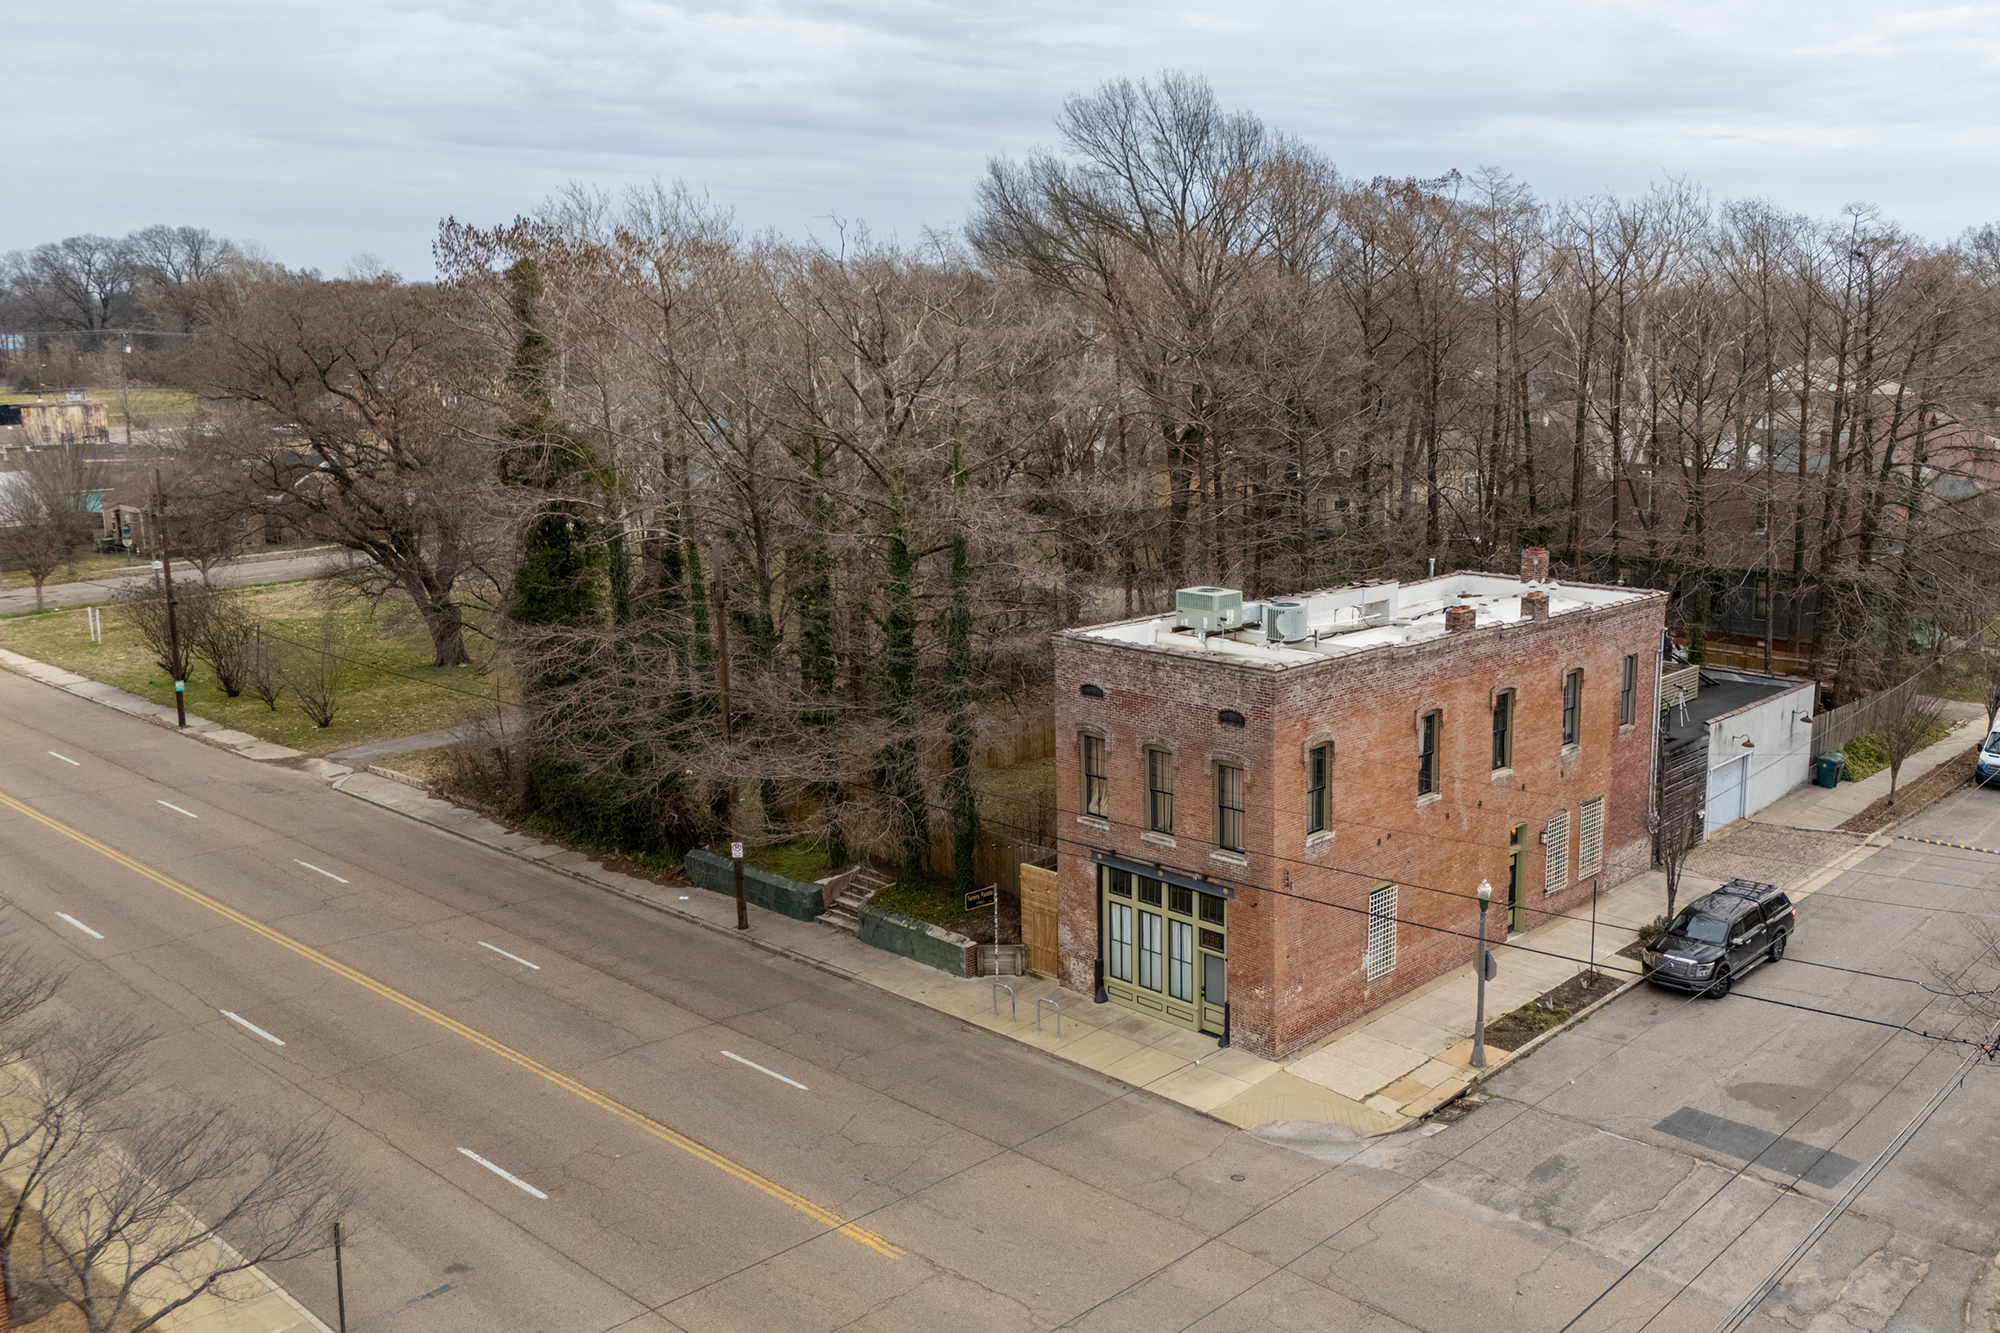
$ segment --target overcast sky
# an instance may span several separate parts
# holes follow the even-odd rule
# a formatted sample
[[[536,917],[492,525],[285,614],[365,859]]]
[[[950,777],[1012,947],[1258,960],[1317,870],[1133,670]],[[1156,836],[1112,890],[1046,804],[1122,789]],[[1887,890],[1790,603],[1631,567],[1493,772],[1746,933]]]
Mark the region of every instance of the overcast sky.
[[[1549,197],[1638,192],[1668,174],[1686,175],[1722,196],[1761,195],[1792,211],[1830,215],[1865,200],[1910,230],[1940,241],[2000,215],[1993,190],[2000,81],[2000,4],[1531,2],[1520,0],[1338,0],[1308,4],[1234,0],[1194,7],[1112,0],[776,0],[744,6],[628,0],[275,3],[77,1],[12,6],[8,26],[11,163],[0,220],[0,251],[87,231],[118,234],[155,222],[190,223],[262,243],[282,262],[334,272],[367,254],[416,279],[430,276],[429,244],[440,218],[499,223],[572,181],[609,187],[678,176],[732,205],[746,228],[827,235],[832,214],[902,237],[960,223],[986,159],[1053,142],[1052,118],[1066,94],[1169,67],[1206,75],[1224,101],[1318,147],[1347,175],[1421,175],[1497,165]]]

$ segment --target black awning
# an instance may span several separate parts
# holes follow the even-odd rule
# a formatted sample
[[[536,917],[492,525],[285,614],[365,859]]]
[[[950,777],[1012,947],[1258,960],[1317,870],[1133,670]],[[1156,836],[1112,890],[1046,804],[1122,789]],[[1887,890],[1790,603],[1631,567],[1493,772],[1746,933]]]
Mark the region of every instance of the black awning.
[[[1237,896],[1234,885],[1214,881],[1152,863],[1137,861],[1111,852],[1093,849],[1091,859],[1093,863],[1231,900]]]

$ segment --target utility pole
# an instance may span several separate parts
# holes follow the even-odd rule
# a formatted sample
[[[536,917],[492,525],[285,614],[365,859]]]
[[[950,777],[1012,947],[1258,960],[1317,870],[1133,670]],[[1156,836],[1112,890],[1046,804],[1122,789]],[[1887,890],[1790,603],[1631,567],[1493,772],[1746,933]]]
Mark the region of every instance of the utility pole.
[[[342,1263],[342,1231],[340,1222],[336,1221],[332,1225],[333,1250],[336,1281],[336,1287],[339,1333],[347,1333],[344,1293],[344,1277]]]
[[[162,488],[159,471],[156,467],[155,474],[156,517],[160,527],[161,557],[165,597],[169,655],[175,674],[174,689],[178,728],[184,729],[187,723],[184,700],[185,686],[183,661],[178,640],[176,612]]]
[[[743,844],[737,833],[737,787],[732,740],[728,639],[720,557],[720,543],[711,546],[711,588],[717,653],[719,698],[726,763],[727,818],[731,837],[733,885],[737,917],[736,929],[747,930],[749,926],[744,886]]]

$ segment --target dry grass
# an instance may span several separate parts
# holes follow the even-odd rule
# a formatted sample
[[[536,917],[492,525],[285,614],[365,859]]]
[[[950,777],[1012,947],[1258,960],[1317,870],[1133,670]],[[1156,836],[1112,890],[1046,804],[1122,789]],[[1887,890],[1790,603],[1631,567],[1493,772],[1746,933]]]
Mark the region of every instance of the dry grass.
[[[435,669],[429,637],[410,602],[399,595],[372,610],[351,607],[338,613],[354,633],[354,658],[339,710],[330,728],[317,729],[287,694],[274,713],[249,695],[227,699],[206,667],[197,666],[188,683],[186,703],[190,712],[263,739],[319,756],[365,743],[455,726],[494,711],[496,696],[510,703],[516,698],[510,682],[498,673],[480,668]],[[103,607],[104,643],[91,644],[81,608],[0,617],[0,647],[118,687],[165,706],[173,702],[172,682],[158,668],[137,633],[112,606]],[[326,586],[313,580],[244,588],[233,592],[270,634],[303,643],[315,639]],[[468,640],[476,658],[489,657],[478,638]]]

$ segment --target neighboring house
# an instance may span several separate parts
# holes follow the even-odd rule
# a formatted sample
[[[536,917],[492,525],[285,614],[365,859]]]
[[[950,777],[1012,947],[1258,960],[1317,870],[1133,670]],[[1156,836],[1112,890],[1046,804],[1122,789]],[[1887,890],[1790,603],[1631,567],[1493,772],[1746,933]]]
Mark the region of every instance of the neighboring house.
[[[1523,579],[1464,572],[1413,583],[1366,583],[1243,607],[1244,629],[1222,619],[1241,598],[1225,589],[1180,589],[1178,613],[1067,631],[1053,640],[1058,768],[1061,981],[1119,1002],[1277,1059],[1312,1044],[1386,1000],[1471,961],[1480,920],[1475,886],[1494,885],[1489,935],[1496,941],[1574,907],[1651,864],[1648,815],[1658,719],[1655,690],[1666,597],[1658,591],[1549,582],[1546,550],[1523,552]]]
[[[50,448],[79,444],[107,444],[110,440],[108,406],[101,402],[82,401],[79,396],[69,401],[26,404],[0,404],[0,456],[15,447]]]
[[[1818,687],[1813,680],[1689,665],[1662,675],[1659,804],[1666,811],[1694,809],[1701,813],[1700,836],[1704,837],[1734,820],[1753,814],[1811,779],[1812,720]]]
[[[1810,582],[1799,594],[1797,640],[1792,641],[1794,520],[1803,517],[1806,570],[1816,568],[1822,536],[1830,444],[1823,432],[1800,469],[1795,436],[1780,437],[1767,472],[1753,445],[1737,465],[1694,470],[1671,464],[1629,463],[1616,486],[1601,480],[1587,502],[1586,549],[1604,578],[1639,586],[1675,587],[1691,568],[1704,571],[1712,589],[1707,632],[1709,658],[1761,665],[1767,636],[1775,665],[1803,670],[1816,635],[1816,600]],[[1846,501],[1831,510],[1844,516],[1846,541],[1852,546],[1885,462],[1892,470],[1885,496],[1897,497],[1921,445],[1921,493],[1929,506],[1966,510],[2000,487],[2000,438],[1933,413],[1919,440],[1911,420],[1878,426],[1876,447],[1852,462]],[[1899,551],[1906,511],[1892,504],[1875,542],[1883,555]],[[1946,525],[1982,525],[1991,520],[1967,511]]]

